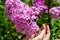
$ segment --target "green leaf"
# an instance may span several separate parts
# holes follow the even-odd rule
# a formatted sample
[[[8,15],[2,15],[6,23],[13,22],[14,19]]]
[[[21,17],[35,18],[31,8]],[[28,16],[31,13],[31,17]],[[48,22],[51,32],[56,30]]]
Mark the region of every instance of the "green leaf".
[[[51,25],[53,26],[55,24],[55,20],[53,19],[51,19]]]
[[[22,35],[18,35],[18,39],[21,39],[22,37]]]

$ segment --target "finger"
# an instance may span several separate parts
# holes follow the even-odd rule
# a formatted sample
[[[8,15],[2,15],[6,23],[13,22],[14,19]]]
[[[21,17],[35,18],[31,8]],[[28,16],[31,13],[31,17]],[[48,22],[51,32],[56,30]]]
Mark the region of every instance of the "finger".
[[[41,28],[38,33],[38,36],[44,28],[45,30],[46,28],[44,23],[41,27]]]
[[[41,30],[45,29],[44,36],[43,34],[42,40],[45,36],[46,30],[46,26],[47,25],[43,24]]]
[[[39,29],[36,36],[40,34],[41,33],[41,29]]]
[[[44,23],[41,28],[40,34],[39,32],[39,35],[41,35],[40,39],[43,39],[45,36],[46,30],[46,25]],[[45,30],[44,33],[42,30]]]
[[[37,33],[36,33],[32,35],[31,38],[32,40],[35,36],[36,38]]]
[[[47,24],[46,30],[46,34],[50,34],[50,29],[48,25]]]
[[[50,30],[48,25],[46,28],[46,35],[43,40],[48,40],[50,37]]]
[[[44,37],[46,29],[45,24],[43,24],[41,28],[41,32],[40,30],[39,33],[37,37],[33,38],[33,40],[43,39],[42,38]]]
[[[47,32],[46,37],[49,38],[50,36],[50,29],[48,25],[47,26]]]
[[[36,37],[37,33],[36,33],[32,35],[29,40],[31,40]]]
[[[39,30],[38,34],[33,35],[32,34],[31,39],[36,40],[40,39],[38,38],[42,39],[45,34],[46,28],[44,23],[41,28],[41,31]],[[37,35],[37,36],[36,37],[36,35]],[[41,36],[40,37],[40,35],[41,35]],[[34,37],[35,37],[35,38],[34,39]]]
[[[41,28],[41,30],[45,29],[46,28],[44,23]]]
[[[49,39],[50,35],[50,30],[48,25],[47,24],[46,31],[46,37],[48,37]]]
[[[42,39],[45,33],[45,29],[43,29],[40,34],[41,35],[36,36],[38,37],[33,38],[33,40],[37,40]]]

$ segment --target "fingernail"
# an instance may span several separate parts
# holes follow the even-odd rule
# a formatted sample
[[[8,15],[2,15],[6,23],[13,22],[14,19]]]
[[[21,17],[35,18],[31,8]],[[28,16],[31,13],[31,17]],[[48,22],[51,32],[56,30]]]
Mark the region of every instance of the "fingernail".
[[[42,25],[45,26],[45,24]]]
[[[47,29],[49,29],[49,25],[47,25]]]

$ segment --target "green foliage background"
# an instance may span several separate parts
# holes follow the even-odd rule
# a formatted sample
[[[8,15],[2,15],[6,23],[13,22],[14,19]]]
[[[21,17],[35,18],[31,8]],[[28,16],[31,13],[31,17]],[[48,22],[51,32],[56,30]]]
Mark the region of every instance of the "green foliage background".
[[[8,18],[6,15],[6,9],[5,11],[6,6],[5,8],[5,1],[7,0],[0,0],[0,40],[17,40],[15,39],[19,40],[23,40],[21,39],[25,36],[23,34],[17,33],[14,25]],[[50,23],[51,35],[50,40],[53,40],[57,38],[60,38],[60,19],[57,21],[52,18],[52,16],[50,16]],[[40,26],[45,23],[46,24],[48,24],[48,16],[45,12],[41,17],[40,15],[40,18],[37,22],[38,25]],[[60,4],[60,3],[57,3],[56,0],[51,0],[50,7],[59,6]],[[30,4],[30,0],[21,0],[24,2],[28,4],[29,5]],[[46,3],[47,5],[47,2]]]

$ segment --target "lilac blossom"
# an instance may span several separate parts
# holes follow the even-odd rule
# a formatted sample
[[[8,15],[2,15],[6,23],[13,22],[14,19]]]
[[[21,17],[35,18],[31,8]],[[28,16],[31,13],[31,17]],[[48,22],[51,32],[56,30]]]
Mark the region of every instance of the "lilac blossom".
[[[44,5],[44,0],[35,0],[35,2],[32,7],[30,7],[26,4],[19,0],[6,0],[6,11],[7,15],[12,22],[16,25],[16,31],[19,33],[23,33],[28,36],[30,36],[35,33],[39,30],[39,28],[35,21],[34,22],[35,19],[38,20],[38,16],[39,16],[43,13],[44,9],[47,10],[48,9],[46,5]],[[37,3],[38,3],[38,4],[37,5]]]
[[[54,16],[52,17],[57,20],[60,14],[60,6],[56,7],[54,7],[50,9],[50,13]]]
[[[35,0],[33,6],[34,6],[40,10],[40,11],[44,11],[44,9],[47,14],[48,12],[48,7],[44,4],[45,2],[45,0]]]

